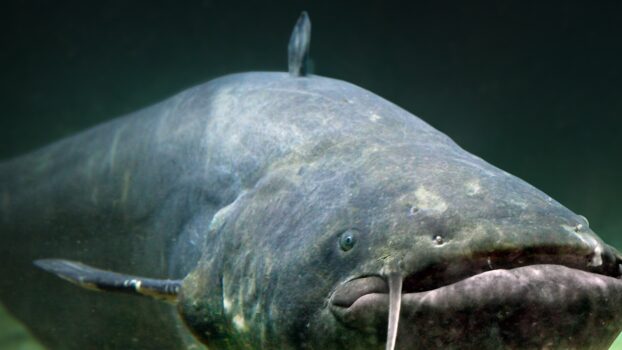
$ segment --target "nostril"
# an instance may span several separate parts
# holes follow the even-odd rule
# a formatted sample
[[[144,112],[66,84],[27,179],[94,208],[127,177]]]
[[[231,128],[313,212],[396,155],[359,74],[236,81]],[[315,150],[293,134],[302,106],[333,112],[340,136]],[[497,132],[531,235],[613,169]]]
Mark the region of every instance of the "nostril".
[[[414,216],[419,210],[420,209],[415,206],[410,206],[408,216]]]
[[[442,245],[444,243],[444,239],[441,235],[437,235],[433,237],[434,241],[437,245]]]

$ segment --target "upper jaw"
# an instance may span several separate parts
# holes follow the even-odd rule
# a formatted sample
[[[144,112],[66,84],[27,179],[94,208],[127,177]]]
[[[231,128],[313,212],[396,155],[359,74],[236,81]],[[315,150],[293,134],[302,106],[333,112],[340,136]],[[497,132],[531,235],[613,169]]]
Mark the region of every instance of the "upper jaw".
[[[444,259],[440,259],[408,274],[404,273],[402,293],[408,294],[435,290],[492,270],[507,270],[526,266],[545,265],[560,265],[576,270],[588,272],[619,279],[622,274],[622,256],[615,248],[605,245],[600,246],[597,257],[592,247],[571,247],[559,245],[555,246],[545,246],[514,249],[497,250],[486,252],[475,252],[468,255],[451,256]],[[372,293],[388,293],[388,287],[384,279],[379,275],[367,274],[349,280],[337,288],[331,299],[333,305],[343,307],[349,307],[361,296]],[[598,264],[593,263],[596,259]]]

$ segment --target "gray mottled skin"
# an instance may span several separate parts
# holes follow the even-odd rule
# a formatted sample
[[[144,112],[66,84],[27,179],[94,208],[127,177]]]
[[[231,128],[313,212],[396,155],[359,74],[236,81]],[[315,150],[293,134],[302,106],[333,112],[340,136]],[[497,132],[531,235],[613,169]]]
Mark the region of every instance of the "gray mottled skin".
[[[97,338],[97,348],[181,348],[188,335],[171,308],[152,301],[80,291],[32,267],[31,260],[53,257],[75,260],[103,268],[156,278],[185,278],[178,307],[185,324],[212,349],[383,349],[386,327],[385,293],[368,307],[337,311],[330,302],[336,290],[352,279],[395,271],[410,278],[404,285],[422,292],[443,283],[460,282],[427,294],[405,294],[396,348],[430,347],[483,348],[544,346],[553,339],[552,347],[606,348],[622,327],[622,283],[619,279],[619,257],[590,230],[586,221],[538,190],[461,149],[446,136],[409,113],[370,92],[344,82],[320,77],[292,77],[285,73],[247,73],[224,77],[188,90],[164,102],[0,165],[1,214],[0,219],[0,298],[51,348],[89,348]],[[534,344],[526,344],[523,323],[535,318],[548,321]],[[347,252],[339,248],[339,235],[348,229],[356,233],[356,246]],[[496,269],[533,264],[556,264],[542,269],[524,268],[501,278]],[[550,285],[541,274],[559,277],[559,285],[569,284],[568,296]],[[537,313],[519,302],[525,294],[544,312]],[[524,281],[526,276],[540,286],[506,282],[513,278]],[[513,299],[503,300],[504,290],[513,291]],[[498,315],[508,305],[507,317]],[[515,320],[503,325],[499,318]]]

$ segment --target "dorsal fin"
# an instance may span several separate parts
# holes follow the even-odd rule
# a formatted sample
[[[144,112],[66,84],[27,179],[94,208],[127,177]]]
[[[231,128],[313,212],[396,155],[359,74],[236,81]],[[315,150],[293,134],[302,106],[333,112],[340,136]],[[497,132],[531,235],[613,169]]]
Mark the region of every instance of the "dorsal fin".
[[[59,259],[41,259],[33,262],[37,267],[57,275],[57,276],[83,288],[99,291],[114,292],[137,295],[147,296],[156,299],[176,303],[178,294],[181,287],[181,280],[169,280],[153,279],[123,274],[99,269],[77,262]]]
[[[290,74],[296,77],[308,75],[308,59],[310,47],[311,31],[311,23],[308,15],[306,11],[303,11],[298,19],[296,24],[293,29],[289,42],[288,49],[288,69]]]

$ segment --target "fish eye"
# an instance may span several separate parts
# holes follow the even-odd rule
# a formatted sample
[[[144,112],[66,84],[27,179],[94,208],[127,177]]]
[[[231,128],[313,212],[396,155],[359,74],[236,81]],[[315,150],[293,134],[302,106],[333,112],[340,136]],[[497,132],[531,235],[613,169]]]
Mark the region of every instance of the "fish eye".
[[[343,251],[348,251],[353,248],[356,242],[355,232],[352,230],[346,230],[346,231],[342,233],[339,239],[339,243],[340,247]]]

